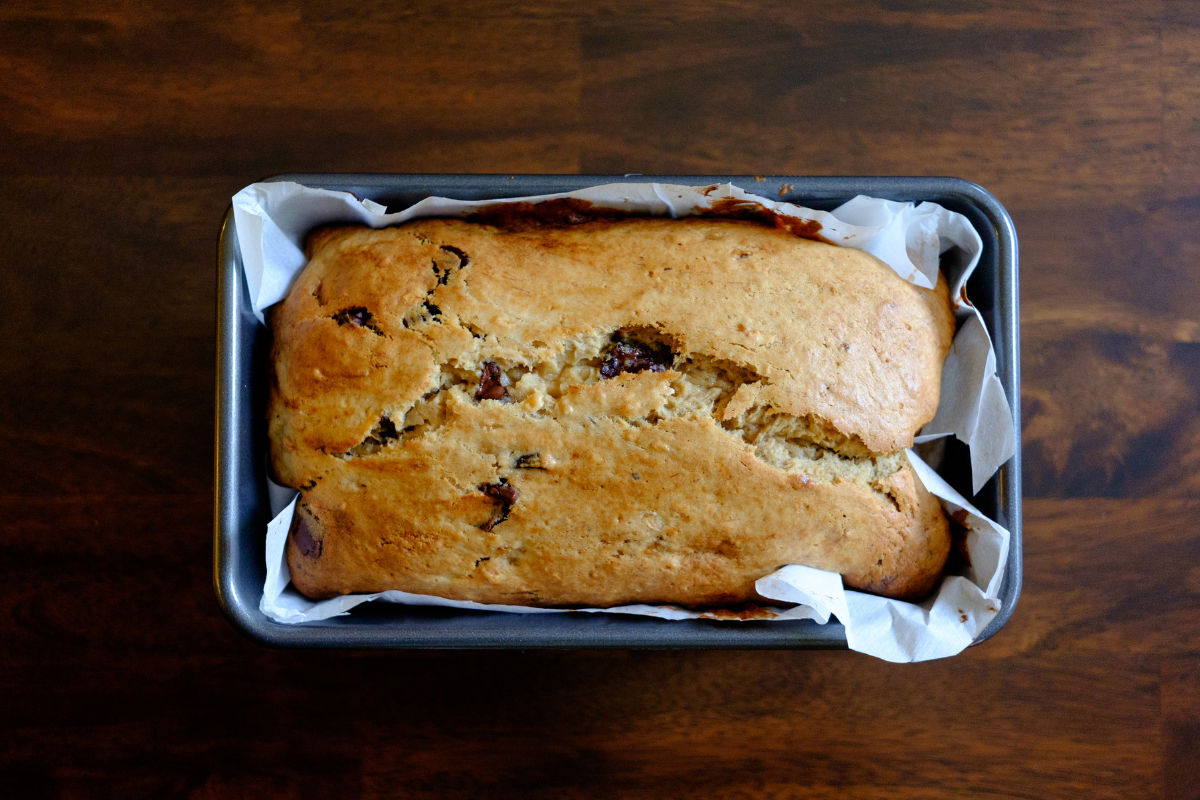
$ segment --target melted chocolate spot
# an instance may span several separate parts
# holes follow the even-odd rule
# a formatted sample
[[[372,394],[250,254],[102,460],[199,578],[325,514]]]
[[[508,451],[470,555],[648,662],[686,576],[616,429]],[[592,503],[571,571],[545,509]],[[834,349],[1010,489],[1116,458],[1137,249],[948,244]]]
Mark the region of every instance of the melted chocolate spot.
[[[361,327],[368,327],[373,315],[364,307],[351,307],[343,310],[334,315],[333,319],[340,325],[351,323]]]
[[[549,227],[566,227],[601,220],[612,221],[630,218],[630,214],[622,210],[598,207],[588,201],[572,198],[559,198],[536,203],[520,202],[499,204],[486,207],[466,217],[467,221],[518,231]]]
[[[296,517],[296,523],[292,532],[293,540],[302,555],[309,558],[319,558],[323,550],[323,544],[312,536],[305,514],[299,512]]]
[[[508,399],[507,386],[509,381],[495,362],[484,362],[480,377],[480,382],[474,397],[477,401],[488,400],[497,400],[504,401]]]
[[[496,503],[496,507],[490,519],[482,526],[483,530],[489,532],[508,517],[510,511],[517,501],[520,494],[517,488],[508,484],[502,478],[499,484],[483,484],[478,488]]]
[[[501,483],[497,484],[485,484],[480,487],[483,492],[487,495],[510,507],[516,502],[520,494],[517,488],[506,483]]]
[[[735,198],[723,198],[713,203],[709,209],[701,211],[697,216],[714,217],[721,217],[754,221],[779,228],[799,237],[821,242],[831,243],[821,235],[822,225],[815,221],[805,220],[778,214],[756,203]]]
[[[341,310],[331,317],[340,325],[352,324],[358,327],[369,329],[377,335],[383,336],[383,333],[376,325],[372,324],[373,315],[364,307],[352,307]]]
[[[520,469],[542,469],[540,453],[520,455],[515,462],[515,468]]]

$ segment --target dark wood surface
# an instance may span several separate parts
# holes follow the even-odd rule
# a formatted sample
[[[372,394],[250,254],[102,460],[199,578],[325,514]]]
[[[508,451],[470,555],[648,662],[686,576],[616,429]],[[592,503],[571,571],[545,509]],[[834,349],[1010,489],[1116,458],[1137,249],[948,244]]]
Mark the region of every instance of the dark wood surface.
[[[0,6],[0,797],[717,797],[721,798],[1200,797],[1200,12],[1192,2],[958,2],[555,4],[489,2],[364,4],[358,12],[306,3],[277,6],[59,2]],[[993,640],[954,659],[904,667],[845,652],[272,652],[242,640],[217,610],[211,571],[215,341],[215,236],[231,194],[263,175],[306,171],[959,175],[988,186],[1013,213],[1021,243],[1026,545],[1024,593],[1012,622]]]

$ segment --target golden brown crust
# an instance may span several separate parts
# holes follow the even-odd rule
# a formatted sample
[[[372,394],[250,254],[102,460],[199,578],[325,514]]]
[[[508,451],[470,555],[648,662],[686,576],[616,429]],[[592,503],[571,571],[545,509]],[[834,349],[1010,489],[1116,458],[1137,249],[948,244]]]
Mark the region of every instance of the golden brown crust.
[[[910,285],[868,254],[804,240],[752,222],[635,220],[515,232],[458,221],[426,220],[387,230],[323,229],[310,239],[311,262],[271,319],[274,333],[270,426],[273,470],[282,481],[304,491],[287,554],[294,584],[311,597],[392,589],[486,602],[603,606],[631,602],[673,602],[692,606],[753,600],[753,581],[788,563],[839,571],[851,587],[909,599],[927,593],[940,574],[950,545],[946,519],[900,452],[936,410],[941,368],[954,329],[944,280],[934,292]],[[668,354],[669,364],[605,378],[600,369],[615,330]],[[503,401],[475,398],[486,363],[504,375]]]

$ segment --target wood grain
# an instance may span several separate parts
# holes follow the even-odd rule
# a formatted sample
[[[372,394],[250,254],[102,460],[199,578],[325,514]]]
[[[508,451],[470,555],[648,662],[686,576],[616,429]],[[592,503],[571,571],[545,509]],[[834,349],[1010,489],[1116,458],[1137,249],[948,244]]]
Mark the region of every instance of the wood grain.
[[[0,672],[0,795],[22,797],[853,797],[1200,797],[1200,214],[1200,14],[1193,3],[858,1],[822,5],[743,0],[713,4],[431,2],[336,9],[305,0],[286,6],[57,2],[0,6]],[[299,171],[872,174],[960,175],[989,187],[1012,212],[1021,241],[1026,583],[1015,617],[995,639],[954,659],[899,668],[852,653],[596,652],[274,652],[245,642],[220,615],[211,587],[215,273],[216,227],[235,190],[264,175]]]

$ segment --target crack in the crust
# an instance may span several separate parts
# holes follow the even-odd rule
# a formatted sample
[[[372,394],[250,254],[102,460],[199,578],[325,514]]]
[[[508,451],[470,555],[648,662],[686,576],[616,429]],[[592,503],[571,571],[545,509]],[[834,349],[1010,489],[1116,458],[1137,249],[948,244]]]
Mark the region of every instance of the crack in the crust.
[[[438,248],[440,252],[433,259],[432,266],[435,277],[435,286],[446,286],[452,276],[470,264],[470,259],[465,252],[456,247],[448,245],[442,245]],[[454,259],[454,264],[449,260]]]
[[[845,434],[829,421],[814,414],[798,415],[784,413],[767,403],[751,403],[734,417],[724,419],[728,405],[743,387],[766,387],[772,381],[744,364],[686,351],[683,343],[664,331],[648,326],[635,326],[605,333],[597,332],[554,346],[537,341],[538,362],[520,364],[500,359],[486,360],[477,355],[466,364],[446,363],[422,398],[405,408],[392,408],[360,443],[338,458],[373,457],[398,440],[401,444],[439,431],[453,419],[449,403],[505,402],[515,413],[531,418],[563,420],[570,389],[604,382],[626,373],[660,372],[670,385],[664,402],[638,416],[595,410],[585,415],[594,425],[601,417],[631,427],[652,427],[672,419],[709,417],[726,434],[747,445],[758,460],[785,472],[840,481],[846,473],[899,508],[897,499],[875,483],[898,470],[896,454],[874,453],[857,436]],[[434,276],[424,302],[414,307],[404,319],[403,325],[432,343],[423,325],[444,322],[442,309],[431,300],[456,264],[460,270],[471,262],[468,255],[450,246],[439,247],[445,257],[435,261]],[[493,339],[475,324],[453,316],[452,323],[470,332],[480,348]],[[347,315],[346,322],[369,325],[372,320],[364,307],[345,310],[366,312],[366,317]],[[538,469],[528,457],[512,454],[517,469]],[[503,516],[488,524],[503,522]]]
[[[339,457],[344,459],[364,456],[376,453],[383,449],[390,442],[401,438],[401,433],[397,431],[396,426],[387,415],[381,417],[363,441],[344,453],[335,454]]]
[[[827,474],[834,464],[848,465],[869,482],[878,479],[877,459],[890,460],[890,455],[871,452],[857,436],[847,435],[819,416],[784,414],[768,404],[756,403],[731,419],[724,418],[729,403],[744,386],[766,386],[770,382],[754,370],[731,361],[682,352],[673,339],[654,330],[626,331],[611,337],[613,344],[641,340],[650,348],[668,348],[673,355],[663,358],[668,365],[663,375],[670,388],[664,403],[636,417],[596,411],[586,415],[594,424],[602,417],[632,427],[652,427],[672,419],[709,416],[724,433],[748,445],[759,460],[788,472],[812,470]],[[395,441],[405,442],[438,432],[450,422],[453,413],[448,406],[451,400],[462,403],[507,402],[521,416],[562,420],[562,401],[573,387],[597,384],[609,379],[605,373],[605,350],[559,351],[556,361],[533,364],[516,364],[485,360],[480,368],[444,364],[436,381],[421,398],[406,409],[401,424],[388,430],[373,429],[363,442],[341,457],[371,456]],[[513,455],[515,469],[541,469],[540,454]],[[630,359],[631,371],[641,363],[636,359]],[[393,409],[392,416],[400,421],[399,411]]]
[[[401,324],[405,329],[420,333],[419,326],[432,323],[437,324],[443,322],[442,309],[433,300],[439,288],[448,285],[451,278],[470,264],[471,258],[459,248],[449,245],[440,245],[438,254],[432,259],[433,279],[421,304],[410,310],[401,320]]]
[[[430,301],[433,295],[431,290],[424,301],[411,309],[401,320],[401,325],[406,329],[414,332],[428,340],[427,336],[420,330],[420,326],[442,322],[442,313],[441,308]]]
[[[459,248],[451,245],[441,245],[439,249],[450,253],[458,257],[459,261],[458,269],[462,269],[470,265],[471,261],[470,257],[465,252]]]
[[[886,497],[891,503],[895,507],[896,511],[902,513],[902,509],[899,501],[894,491],[889,489],[883,489],[873,486],[872,488],[878,493]]]

